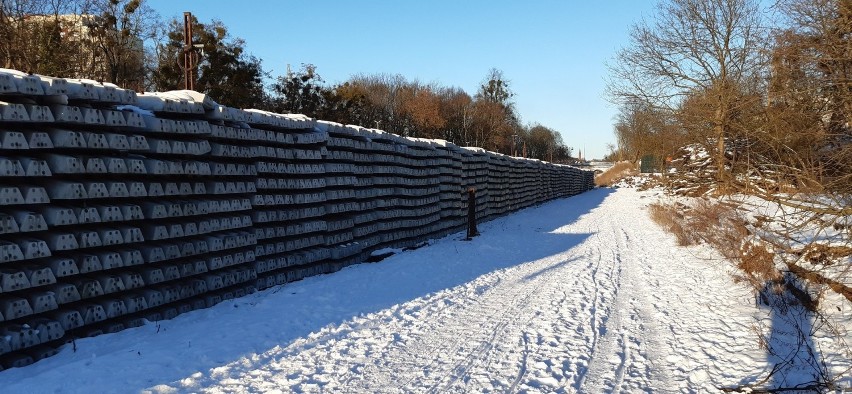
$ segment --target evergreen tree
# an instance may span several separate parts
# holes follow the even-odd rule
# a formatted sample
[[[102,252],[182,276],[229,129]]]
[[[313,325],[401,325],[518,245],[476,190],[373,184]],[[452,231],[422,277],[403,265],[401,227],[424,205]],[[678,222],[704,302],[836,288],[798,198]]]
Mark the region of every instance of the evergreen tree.
[[[202,24],[193,16],[193,44],[200,44],[202,49],[197,67],[197,79],[194,86],[197,91],[208,94],[215,100],[229,106],[241,108],[266,108],[268,103],[262,79],[266,75],[261,64],[261,60],[245,52],[245,42],[239,38],[231,38],[223,22],[214,20],[209,24]],[[184,88],[183,69],[184,34],[183,23],[175,19],[171,21],[166,43],[160,47],[159,63],[152,79],[157,90],[164,91]]]

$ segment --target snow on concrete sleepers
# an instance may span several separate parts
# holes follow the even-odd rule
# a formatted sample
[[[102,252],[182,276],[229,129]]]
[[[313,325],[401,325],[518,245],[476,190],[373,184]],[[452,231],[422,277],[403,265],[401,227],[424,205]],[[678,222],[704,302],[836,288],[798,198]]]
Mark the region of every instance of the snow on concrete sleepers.
[[[381,130],[317,120],[301,115],[238,109],[220,105],[204,94],[187,90],[138,94],[96,81],[35,76],[12,70],[0,70],[0,287],[0,368],[23,366],[56,353],[57,348],[77,338],[113,332],[209,306],[225,300],[367,260],[375,249],[409,247],[465,228],[468,187],[477,190],[477,217],[482,220],[591,188],[591,173],[538,161],[510,157],[476,148],[462,148],[446,141],[403,137]],[[33,105],[36,95],[44,106]]]

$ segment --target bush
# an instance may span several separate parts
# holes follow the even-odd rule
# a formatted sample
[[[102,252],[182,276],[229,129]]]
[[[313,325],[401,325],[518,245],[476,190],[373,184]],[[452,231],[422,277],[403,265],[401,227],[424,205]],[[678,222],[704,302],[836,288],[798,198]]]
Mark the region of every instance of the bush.
[[[634,175],[638,172],[636,168],[635,164],[625,161],[617,163],[606,171],[595,177],[595,182],[596,186],[603,186],[610,187],[619,181],[629,176]]]

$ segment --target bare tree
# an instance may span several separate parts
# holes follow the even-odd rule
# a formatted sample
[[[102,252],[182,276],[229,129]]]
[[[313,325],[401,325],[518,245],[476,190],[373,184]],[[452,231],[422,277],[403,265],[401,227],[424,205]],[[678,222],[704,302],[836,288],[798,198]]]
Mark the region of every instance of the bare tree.
[[[610,97],[620,104],[639,102],[674,111],[690,96],[701,95],[708,99],[704,102],[711,134],[706,136],[715,140],[714,156],[718,169],[717,180],[724,181],[726,177],[725,140],[731,133],[737,97],[759,86],[757,82],[764,71],[766,38],[758,0],[668,0],[660,3],[653,20],[635,25],[631,33],[631,45],[621,50],[610,67],[611,75],[608,86]]]
[[[146,74],[145,65],[145,43],[154,39],[156,26],[159,21],[159,16],[141,0],[93,0],[93,14],[85,21],[90,32],[88,41],[92,48],[92,54],[90,76],[126,87],[140,90],[143,86]]]
[[[2,0],[0,4],[0,67],[18,69],[30,72],[54,75],[76,76],[82,69],[81,42],[68,39],[80,35],[80,27],[75,24],[76,20],[67,16],[86,12],[89,6],[88,0]]]

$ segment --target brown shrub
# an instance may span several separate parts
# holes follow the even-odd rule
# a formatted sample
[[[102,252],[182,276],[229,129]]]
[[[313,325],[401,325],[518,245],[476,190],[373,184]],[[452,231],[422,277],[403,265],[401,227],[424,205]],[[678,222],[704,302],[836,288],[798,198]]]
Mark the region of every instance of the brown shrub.
[[[745,274],[745,278],[756,288],[759,288],[768,282],[776,282],[781,279],[781,275],[775,266],[774,260],[775,256],[774,253],[770,252],[765,246],[749,242],[744,245],[737,261],[737,267]]]
[[[689,211],[690,221],[697,237],[718,250],[727,258],[736,261],[742,257],[743,243],[750,234],[746,221],[735,208],[718,202],[712,202],[706,199],[702,199]]]
[[[742,273],[736,276],[737,280],[747,281],[757,290],[762,289],[766,283],[780,281],[781,273],[775,266],[775,255],[766,246],[754,242],[750,236],[746,221],[733,206],[704,199],[699,201],[692,207],[681,204],[664,204],[656,203],[649,206],[651,218],[663,228],[675,235],[680,246],[685,246],[702,243],[712,246],[726,258],[734,262]]]
[[[694,238],[690,237],[684,225],[686,221],[684,215],[679,211],[678,207],[672,204],[664,204],[656,203],[649,206],[651,218],[659,225],[676,236],[679,246],[688,246],[694,244]]]
[[[617,163],[606,171],[595,177],[595,184],[598,186],[611,186],[627,176],[634,175],[637,173],[636,166],[632,163],[625,161]]]
[[[847,257],[852,256],[852,247],[841,245],[829,245],[818,243],[812,243],[803,248],[799,254],[812,264],[819,265],[832,265],[842,259]]]

